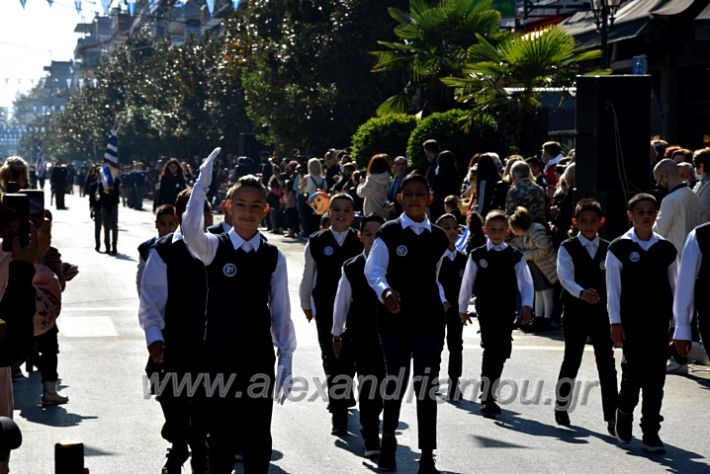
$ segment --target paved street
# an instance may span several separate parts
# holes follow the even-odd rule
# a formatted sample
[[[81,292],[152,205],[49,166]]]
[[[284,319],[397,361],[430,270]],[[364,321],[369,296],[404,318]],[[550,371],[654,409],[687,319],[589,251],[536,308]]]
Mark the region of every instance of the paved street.
[[[86,199],[67,195],[68,211],[55,211],[54,245],[59,248],[65,261],[78,264],[80,273],[65,291],[61,317],[59,369],[61,392],[71,398],[67,405],[45,409],[40,406],[40,381],[38,372],[15,382],[16,419],[23,432],[23,446],[11,455],[12,473],[44,474],[53,472],[53,445],[60,440],[82,440],[86,446],[86,464],[93,473],[159,473],[167,445],[160,437],[162,415],[157,401],[143,397],[142,374],[147,355],[143,334],[138,325],[135,274],[138,244],[154,234],[151,213],[120,208],[119,256],[113,257],[94,252],[93,229]],[[561,429],[555,426],[551,401],[563,346],[559,336],[524,335],[516,332],[512,357],[506,365],[503,377],[519,384],[530,379],[529,400],[538,383],[543,383],[539,403],[522,403],[520,396],[504,407],[504,414],[494,421],[479,416],[477,404],[468,401],[455,405],[443,402],[439,405],[438,468],[452,473],[501,472],[710,472],[708,435],[710,404],[710,367],[696,367],[689,376],[668,376],[663,411],[665,421],[661,434],[668,451],[666,455],[645,456],[638,438],[622,449],[607,433],[602,419],[598,386],[591,389],[587,405],[572,412],[573,429]],[[371,472],[374,465],[361,458],[363,447],[358,434],[357,412],[350,419],[350,436],[340,439],[330,435],[330,420],[323,400],[292,402],[274,408],[272,473]],[[299,344],[294,360],[294,374],[311,379],[322,376],[315,324],[309,324],[299,310],[297,293],[302,265],[303,243],[267,235],[287,255],[293,313]],[[414,403],[403,406],[398,455],[399,472],[416,473],[417,446]],[[464,376],[478,378],[481,354],[475,325],[465,329]],[[592,352],[586,352],[579,379],[583,384],[596,378]],[[445,377],[446,349],[441,373]],[[465,398],[474,399],[470,390]]]

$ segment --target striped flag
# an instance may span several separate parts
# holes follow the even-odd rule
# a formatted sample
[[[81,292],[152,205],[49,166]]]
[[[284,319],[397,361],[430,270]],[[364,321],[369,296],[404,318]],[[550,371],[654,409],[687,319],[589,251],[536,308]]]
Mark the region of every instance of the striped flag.
[[[104,191],[107,192],[112,189],[114,182],[114,168],[118,169],[117,130],[112,129],[111,134],[107,142],[103,160],[103,164],[101,168],[101,178]]]

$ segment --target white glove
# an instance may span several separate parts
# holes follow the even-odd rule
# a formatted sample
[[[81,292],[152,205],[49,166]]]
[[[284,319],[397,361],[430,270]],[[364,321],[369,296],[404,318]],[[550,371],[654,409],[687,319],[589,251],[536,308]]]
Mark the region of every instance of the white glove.
[[[293,384],[292,371],[292,359],[290,355],[288,356],[279,356],[277,370],[276,379],[275,394],[274,398],[276,402],[282,405],[288,397],[292,389]]]
[[[212,181],[213,175],[213,165],[214,159],[218,156],[221,151],[221,147],[217,147],[212,151],[208,157],[204,159],[200,167],[200,174],[197,181],[196,186],[199,186],[206,191],[207,191]]]

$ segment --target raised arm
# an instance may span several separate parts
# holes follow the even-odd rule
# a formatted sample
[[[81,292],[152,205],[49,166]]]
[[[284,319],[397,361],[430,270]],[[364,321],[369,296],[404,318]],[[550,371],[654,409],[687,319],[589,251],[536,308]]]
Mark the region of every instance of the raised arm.
[[[213,260],[216,254],[219,241],[217,236],[204,231],[204,205],[207,193],[212,180],[212,175],[213,163],[221,149],[216,147],[203,162],[200,168],[200,174],[194,186],[185,212],[182,217],[181,227],[185,242],[194,256],[202,261],[205,265],[209,265]]]

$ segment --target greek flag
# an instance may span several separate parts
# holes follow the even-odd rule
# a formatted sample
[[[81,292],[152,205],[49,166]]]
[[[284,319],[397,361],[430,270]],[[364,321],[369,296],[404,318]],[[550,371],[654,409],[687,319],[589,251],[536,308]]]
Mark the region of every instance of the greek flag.
[[[110,191],[113,187],[114,183],[114,173],[112,168],[118,166],[117,130],[113,129],[107,143],[104,155],[103,164],[101,168],[101,176],[104,192]]]

